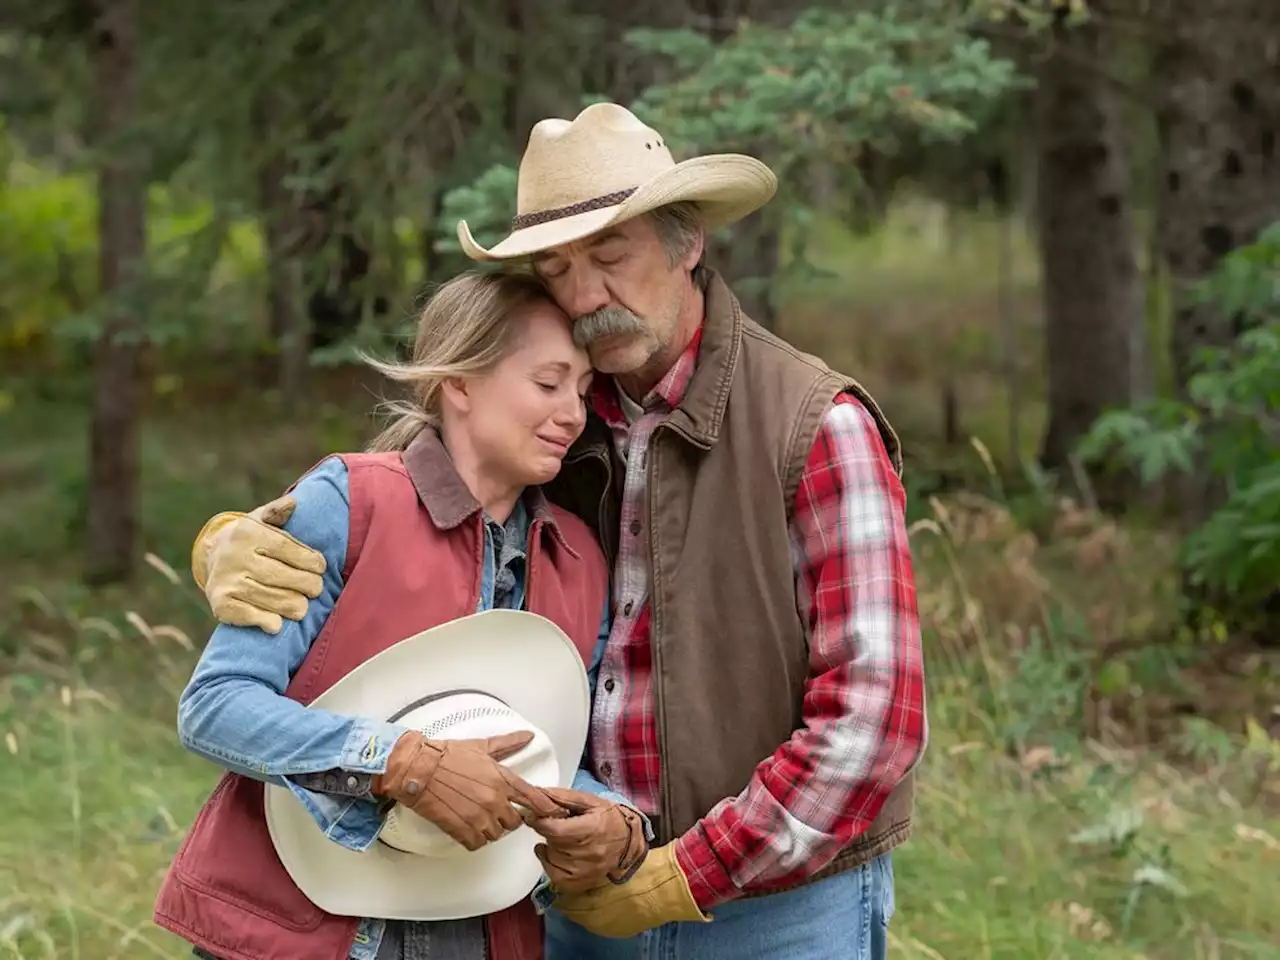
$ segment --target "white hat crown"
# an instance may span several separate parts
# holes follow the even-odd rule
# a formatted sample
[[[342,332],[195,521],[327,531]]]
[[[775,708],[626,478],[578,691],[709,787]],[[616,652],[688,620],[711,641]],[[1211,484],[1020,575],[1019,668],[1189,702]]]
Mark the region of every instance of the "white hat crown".
[[[626,109],[610,102],[590,105],[572,122],[561,119],[545,119],[533,127],[519,170],[517,192],[517,227],[534,215],[597,203],[603,206],[621,203],[639,186],[676,167],[675,161],[662,136]]]
[[[497,698],[481,692],[465,691],[433,697],[404,711],[394,722],[421,731],[427,739],[440,740],[484,739],[527,729],[534,734],[533,740],[518,752],[502,762],[530,784],[540,787],[558,786],[560,767],[554,746],[547,734]],[[386,815],[379,840],[387,845],[403,852],[430,857],[463,857],[468,852],[434,824],[397,803]]]

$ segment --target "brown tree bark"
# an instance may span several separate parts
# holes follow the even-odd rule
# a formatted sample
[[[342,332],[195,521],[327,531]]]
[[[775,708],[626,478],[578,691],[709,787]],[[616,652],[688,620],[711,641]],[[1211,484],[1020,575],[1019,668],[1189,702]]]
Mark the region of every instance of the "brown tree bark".
[[[1136,260],[1128,165],[1123,148],[1113,94],[1094,65],[1105,56],[1099,25],[1089,23],[1074,27],[1057,24],[1050,35],[1051,50],[1039,69],[1037,96],[1038,148],[1037,198],[1046,338],[1049,421],[1040,456],[1046,467],[1068,468],[1074,446],[1108,407],[1130,405],[1141,394],[1147,364],[1143,290]],[[1122,490],[1107,491],[1103,484],[1103,500],[1123,497]]]
[[[1262,228],[1280,219],[1280,161],[1277,157],[1277,139],[1280,135],[1280,4],[1272,0],[1158,0],[1153,7],[1158,43],[1155,65],[1164,95],[1156,114],[1164,167],[1159,198],[1158,227],[1161,250],[1174,285],[1173,357],[1177,384],[1184,391],[1193,371],[1195,354],[1203,347],[1228,345],[1239,332],[1240,318],[1228,316],[1214,306],[1195,303],[1189,288],[1209,273],[1230,250],[1254,241]],[[1189,479],[1181,492],[1186,524],[1198,525],[1220,501],[1223,489],[1201,468]]]
[[[95,69],[95,140],[102,152],[98,172],[99,228],[99,286],[103,298],[117,298],[104,322],[95,358],[85,550],[85,577],[93,584],[126,579],[136,564],[139,522],[139,422],[143,383],[144,328],[140,318],[141,300],[134,284],[142,278],[145,267],[145,174],[138,146],[132,139],[137,119],[139,38],[136,0],[97,0],[90,40]]]
[[[279,131],[285,128],[283,113],[285,107],[278,92],[267,90],[255,106],[259,141],[270,146],[258,169],[259,202],[267,256],[269,327],[278,347],[277,382],[286,405],[296,406],[303,400],[309,378],[311,343],[310,320],[303,305],[303,286],[299,253],[302,229],[299,196],[287,188],[286,180],[291,171],[284,145],[279,142]]]

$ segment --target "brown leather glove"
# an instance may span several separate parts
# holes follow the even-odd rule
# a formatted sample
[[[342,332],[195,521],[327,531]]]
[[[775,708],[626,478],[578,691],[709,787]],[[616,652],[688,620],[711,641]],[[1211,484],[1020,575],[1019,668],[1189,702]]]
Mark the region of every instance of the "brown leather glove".
[[[584,892],[609,883],[624,883],[644,861],[648,851],[642,818],[636,810],[589,793],[561,788],[545,788],[544,793],[573,812],[568,818],[526,821],[548,841],[535,847],[535,852],[557,891],[569,893]]]
[[[498,762],[516,753],[533,739],[532,731],[519,731],[487,739],[457,740],[430,740],[416,730],[403,734],[392,748],[385,773],[374,777],[371,784],[372,794],[396,801],[436,825],[468,850],[474,851],[523,824],[522,814],[512,804],[520,803],[538,817],[552,818],[565,815],[563,807]]]

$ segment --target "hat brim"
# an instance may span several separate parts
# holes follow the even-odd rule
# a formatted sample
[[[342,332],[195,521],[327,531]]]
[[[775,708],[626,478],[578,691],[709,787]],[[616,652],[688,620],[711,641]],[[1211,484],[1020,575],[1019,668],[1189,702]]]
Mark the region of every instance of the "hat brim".
[[[557,754],[559,783],[536,785],[570,787],[585,746],[590,708],[588,681],[581,657],[567,636],[552,621],[524,611],[492,610],[453,621],[401,641],[355,668],[309,706],[349,716],[380,718],[424,696],[456,689],[478,689],[500,699],[547,734]],[[278,855],[297,887],[319,908],[336,915],[419,921],[438,921],[480,916],[506,909],[530,893],[544,871],[533,850],[541,838],[526,825],[472,853],[458,845],[456,855],[436,858],[404,853],[376,840],[366,851],[355,851],[328,839],[297,797],[286,788],[269,783],[265,791],[266,822]]]
[[[704,225],[708,231],[719,229],[745,217],[767,203],[777,191],[777,179],[767,165],[752,157],[736,154],[718,154],[693,158],[678,164],[643,184],[622,203],[517,230],[489,249],[476,242],[464,220],[458,223],[457,234],[464,253],[474,261],[497,261],[518,259],[567,243],[585,238],[610,226],[667,204],[684,201],[696,201],[702,213]]]

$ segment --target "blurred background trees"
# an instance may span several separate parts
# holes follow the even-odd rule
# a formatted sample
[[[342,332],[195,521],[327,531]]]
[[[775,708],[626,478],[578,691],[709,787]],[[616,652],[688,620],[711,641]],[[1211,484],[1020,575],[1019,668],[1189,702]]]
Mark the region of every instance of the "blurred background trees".
[[[389,0],[373,10],[277,0],[189,9],[137,0],[12,1],[0,22],[0,338],[9,370],[85,376],[93,386],[82,506],[84,573],[92,583],[128,577],[140,557],[139,421],[158,392],[179,391],[192,369],[246,372],[280,416],[306,412],[317,369],[343,369],[358,347],[389,347],[403,332],[423,286],[466,267],[452,232],[463,215],[495,239],[513,213],[515,165],[533,122],[605,97],[623,101],[667,134],[678,154],[737,149],[765,157],[782,179],[778,201],[712,244],[712,261],[730,275],[751,315],[891,392],[903,386],[864,343],[895,331],[858,327],[833,310],[817,325],[786,306],[820,301],[839,277],[865,273],[855,251],[832,258],[829,237],[876,238],[890,225],[924,217],[948,256],[980,241],[992,273],[984,315],[944,324],[953,351],[917,358],[944,447],[975,431],[974,416],[1005,421],[986,441],[1009,478],[1051,484],[1110,510],[1172,510],[1185,531],[1199,530],[1248,487],[1267,501],[1258,523],[1280,514],[1280,499],[1256,488],[1234,455],[1209,456],[1214,411],[1193,393],[1204,350],[1243,350],[1242,333],[1275,329],[1275,299],[1199,296],[1207,283],[1261,284],[1274,277],[1274,245],[1264,228],[1280,219],[1278,5],[1261,0],[1095,0],[919,0],[838,4],[736,0],[647,0],[621,8],[580,0],[540,3]],[[1142,404],[1181,401],[1181,432],[1140,433]],[[1233,586],[1212,590],[1187,555],[1188,594],[1228,615]],[[1239,531],[1265,572],[1280,561],[1273,525]],[[1032,303],[1013,259],[1028,241],[1035,251]],[[975,400],[960,382],[981,367],[998,399]],[[1269,419],[1268,397],[1251,395],[1240,414]],[[928,454],[916,468],[945,483],[946,464]],[[1271,459],[1268,431],[1241,458]]]
[[[356,362],[357,350],[398,351],[431,284],[469,267],[453,232],[463,216],[485,244],[503,236],[514,210],[516,164],[533,124],[604,98],[626,104],[663,132],[676,155],[743,150],[768,160],[782,181],[776,201],[710,243],[710,254],[754,318],[867,383],[903,435],[932,657],[982,650],[982,732],[1033,750],[1034,733],[1086,719],[1091,736],[1120,722],[1154,740],[1168,732],[1144,711],[1157,700],[1162,717],[1249,716],[1253,771],[1280,772],[1275,661],[1252,659],[1280,638],[1280,11],[1276,0],[644,0],[380,0],[375,4],[262,0],[187,5],[146,0],[5,0],[0,16],[0,573],[13,591],[39,594],[0,612],[0,730],[18,678],[74,677],[106,655],[83,631],[127,622],[90,613],[105,599],[139,622],[146,603],[197,634],[209,626],[200,597],[155,598],[155,571],[187,588],[188,544],[209,513],[266,501],[328,450],[359,448],[377,429],[370,411],[387,388]],[[987,655],[1007,643],[1016,653],[1016,697]],[[999,564],[955,549],[963,538],[1001,542]],[[921,539],[931,530],[947,534],[940,554]],[[1218,743],[1197,727],[1196,757]],[[1063,627],[1065,609],[1081,610],[1081,629]],[[134,662],[119,683],[154,674]],[[998,521],[973,496],[999,504]],[[1209,686],[1187,687],[1187,668]]]

